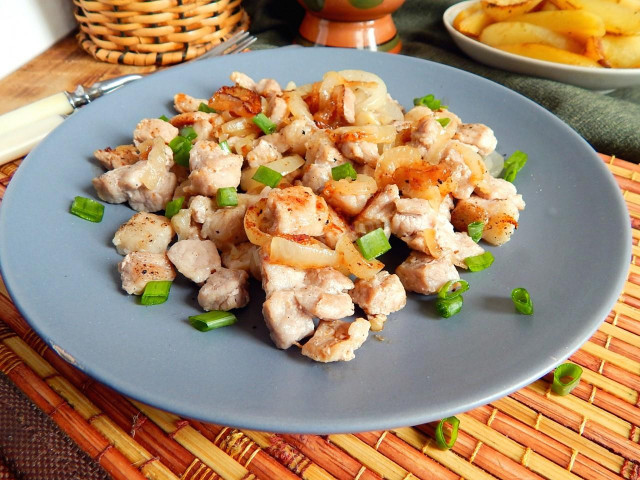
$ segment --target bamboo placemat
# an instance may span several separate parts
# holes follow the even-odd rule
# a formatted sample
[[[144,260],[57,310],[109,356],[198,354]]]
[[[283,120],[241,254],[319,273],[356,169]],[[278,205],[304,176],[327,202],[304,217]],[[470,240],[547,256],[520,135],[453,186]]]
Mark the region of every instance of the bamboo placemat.
[[[438,450],[433,439],[434,423],[376,432],[320,436],[278,434],[241,430],[187,420],[128,399],[94,381],[62,360],[37,337],[14,307],[0,282],[0,369],[83,450],[115,479],[194,480],[285,480],[301,478],[309,480],[391,480],[526,479],[640,479],[640,246],[640,166],[616,159],[602,156],[621,187],[631,215],[633,249],[628,280],[615,306],[596,334],[570,359],[584,368],[581,384],[566,398],[551,394],[548,376],[496,402],[460,415],[460,434],[452,451]],[[16,167],[15,162],[0,168],[0,199]],[[0,458],[0,479],[22,478],[19,472],[9,472]]]

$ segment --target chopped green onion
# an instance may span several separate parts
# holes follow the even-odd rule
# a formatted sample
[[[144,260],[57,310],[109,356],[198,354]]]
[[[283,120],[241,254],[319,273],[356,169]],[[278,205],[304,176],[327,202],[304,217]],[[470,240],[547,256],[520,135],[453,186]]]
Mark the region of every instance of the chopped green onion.
[[[483,231],[485,226],[484,222],[479,221],[475,221],[468,224],[467,229],[468,234],[472,240],[476,243],[478,243],[482,236]]]
[[[169,122],[170,120],[166,115],[162,115],[159,117],[158,118],[166,122]]]
[[[469,289],[469,285],[467,281],[461,279],[448,281],[440,288],[438,292],[438,297],[442,299],[451,299],[459,296],[463,293]],[[457,284],[459,286],[454,289],[450,288]]]
[[[518,172],[524,167],[527,162],[528,156],[527,154],[521,151],[517,150],[505,160],[504,164],[504,168],[502,176],[506,181],[513,182],[516,177]]]
[[[343,164],[332,168],[331,171],[333,180],[338,181],[342,179],[349,178],[356,180],[357,178],[357,173],[351,163],[347,162]]]
[[[442,106],[440,100],[435,98],[434,94],[429,94],[423,97],[414,98],[414,106],[425,106],[433,110],[438,110],[442,108],[447,108],[446,106]]]
[[[236,316],[230,312],[213,310],[203,314],[188,317],[189,320],[192,326],[198,330],[205,332],[210,330],[235,324],[237,320]]]
[[[553,392],[559,395],[563,396],[568,394],[579,384],[582,373],[582,369],[580,366],[570,363],[566,363],[557,367],[554,372],[554,377],[552,387]]]
[[[511,297],[517,311],[525,315],[532,315],[534,311],[533,304],[528,291],[525,288],[519,287],[512,290]]]
[[[219,145],[222,150],[227,153],[232,153],[228,143],[225,139],[224,141],[220,142]]]
[[[362,255],[367,261],[377,257],[390,250],[391,246],[382,228],[378,228],[357,239],[356,242]]]
[[[170,218],[177,214],[182,207],[183,203],[185,199],[184,197],[178,197],[166,203],[165,210],[165,217]]]
[[[76,196],[70,207],[70,213],[71,213],[79,217],[92,222],[97,223],[101,222],[104,212],[104,205],[94,200],[80,196]]]
[[[216,200],[219,207],[236,206],[238,205],[238,198],[236,190],[234,187],[224,187],[218,189],[216,195]]]
[[[196,139],[198,135],[197,134],[193,127],[189,126],[185,127],[180,130],[180,136],[184,137],[185,138],[191,142],[195,139]]]
[[[280,173],[261,164],[258,168],[252,178],[254,180],[270,187],[275,188],[281,180],[282,176]]]
[[[180,136],[176,136],[174,139],[169,142],[169,146],[172,150],[174,155],[174,163],[185,167],[189,167],[189,153],[192,146],[191,141],[184,137]]]
[[[439,448],[445,450],[451,449],[454,445],[457,439],[459,426],[460,421],[455,416],[451,416],[441,420],[436,428],[435,433],[436,442]],[[451,427],[450,438],[448,443],[445,438],[444,427],[445,424],[449,424]]]
[[[490,251],[487,251],[482,254],[475,256],[465,258],[464,261],[470,271],[475,272],[483,270],[491,266],[494,261],[494,258]]]
[[[270,120],[264,113],[259,113],[252,118],[253,123],[259,127],[265,134],[270,134],[275,132],[278,126]]]
[[[460,312],[462,308],[463,304],[463,299],[462,295],[458,295],[450,298],[438,298],[435,303],[435,307],[438,315],[444,318],[448,318]]]
[[[443,128],[447,126],[450,122],[451,121],[450,118],[439,118],[435,120],[443,127]]]
[[[203,102],[201,102],[198,108],[198,111],[208,113],[217,113],[217,111],[209,106]]]
[[[147,306],[161,304],[167,301],[172,283],[171,281],[149,281],[146,285],[143,293],[141,297],[141,304]]]

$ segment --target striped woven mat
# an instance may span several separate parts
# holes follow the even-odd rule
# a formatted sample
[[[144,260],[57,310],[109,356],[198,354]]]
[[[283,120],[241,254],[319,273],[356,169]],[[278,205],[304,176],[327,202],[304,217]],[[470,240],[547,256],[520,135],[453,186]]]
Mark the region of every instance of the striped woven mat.
[[[453,450],[440,451],[433,440],[434,423],[377,432],[320,436],[275,434],[229,428],[190,420],[134,402],[95,382],[62,360],[38,338],[13,306],[4,287],[0,288],[0,368],[38,408],[57,424],[57,435],[65,435],[115,479],[243,480],[248,479],[284,480],[301,478],[311,480],[506,479],[640,479],[640,246],[640,166],[602,156],[620,185],[628,206],[633,230],[633,252],[628,280],[615,306],[598,331],[570,360],[585,368],[580,385],[567,397],[551,395],[548,376],[496,402],[459,415],[461,429]],[[12,459],[0,458],[0,479],[45,478],[72,478],[68,476],[32,477],[12,470]],[[18,164],[14,163],[0,168],[0,198]]]

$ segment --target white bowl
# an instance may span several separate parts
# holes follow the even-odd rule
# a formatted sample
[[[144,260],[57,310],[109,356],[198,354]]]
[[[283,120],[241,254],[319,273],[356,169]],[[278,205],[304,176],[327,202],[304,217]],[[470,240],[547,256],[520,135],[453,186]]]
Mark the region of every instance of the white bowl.
[[[518,73],[550,79],[574,85],[588,89],[601,91],[640,85],[640,68],[630,69],[592,68],[575,66],[534,59],[502,51],[482,43],[459,32],[453,26],[453,21],[459,12],[476,2],[478,0],[467,0],[449,7],[443,15],[444,24],[457,46],[468,55],[479,62],[493,67]]]

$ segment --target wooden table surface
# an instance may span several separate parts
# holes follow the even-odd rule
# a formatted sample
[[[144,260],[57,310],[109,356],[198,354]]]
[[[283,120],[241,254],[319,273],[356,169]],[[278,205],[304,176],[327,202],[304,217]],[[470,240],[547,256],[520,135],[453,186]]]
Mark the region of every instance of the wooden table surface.
[[[89,86],[98,81],[122,75],[134,73],[141,74],[155,71],[158,67],[152,66],[142,67],[104,63],[95,59],[81,49],[73,34],[64,38],[42,54],[27,63],[17,70],[0,80],[0,114],[12,110],[36,100],[64,90],[72,91],[79,85]]]

